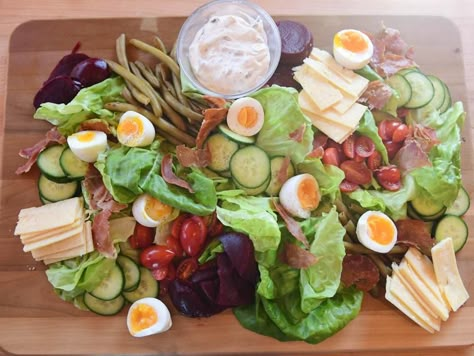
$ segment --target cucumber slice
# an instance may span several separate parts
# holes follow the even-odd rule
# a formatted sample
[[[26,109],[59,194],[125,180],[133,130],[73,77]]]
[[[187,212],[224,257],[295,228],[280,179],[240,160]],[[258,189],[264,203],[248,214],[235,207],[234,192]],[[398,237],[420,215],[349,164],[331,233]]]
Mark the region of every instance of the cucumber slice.
[[[125,278],[123,289],[125,291],[131,291],[135,290],[138,286],[140,281],[140,270],[137,264],[134,260],[127,256],[119,255],[116,261],[122,270]]]
[[[102,300],[95,297],[89,293],[85,293],[84,298],[84,303],[88,309],[97,314],[105,316],[109,316],[114,315],[120,312],[125,304],[125,300],[123,296],[119,294],[117,297],[111,300]]]
[[[209,149],[211,156],[211,162],[207,167],[214,171],[220,172],[229,170],[230,162],[232,156],[239,148],[238,144],[223,134],[218,133],[209,137],[204,145]]]
[[[43,196],[39,195],[40,200],[42,203],[44,205],[52,203],[52,202],[44,198]]]
[[[415,212],[424,220],[428,221],[435,220],[443,215],[446,211],[446,207],[442,203],[431,200],[426,199],[419,197],[417,197],[410,202],[410,203]]]
[[[434,108],[439,110],[443,104],[444,103],[445,95],[445,86],[443,82],[438,78],[432,75],[427,75],[427,78],[430,80],[433,85],[434,91],[434,95],[432,99],[429,104],[430,107]]]
[[[270,179],[269,179],[265,182],[260,187],[254,188],[249,188],[239,185],[236,181],[235,183],[237,188],[242,189],[247,195],[254,196],[261,194],[264,192],[265,192],[269,185],[270,181]]]
[[[260,148],[256,146],[247,146],[235,152],[230,161],[230,170],[233,180],[237,182],[241,186],[247,188],[257,188],[262,186],[268,179],[269,182],[271,175],[270,160],[267,154]]]
[[[466,243],[468,236],[468,227],[464,220],[461,217],[452,215],[447,215],[438,222],[435,228],[435,239],[439,242],[449,237],[452,238],[454,248],[455,252],[460,251]]]
[[[420,70],[416,67],[409,67],[411,68],[406,68],[402,69],[395,74],[400,75],[404,75],[410,72],[414,71],[418,71]]]
[[[37,164],[41,172],[51,180],[61,183],[70,181],[66,174],[63,170],[60,165],[60,157],[64,149],[64,145],[55,145],[47,148],[38,155]]]
[[[151,272],[147,269],[143,267],[139,267],[140,271],[140,281],[138,286],[135,290],[128,292],[124,291],[122,294],[126,300],[132,303],[142,298],[149,297],[157,297],[159,292],[159,282],[155,280]]]
[[[73,181],[66,183],[58,183],[48,179],[45,175],[41,174],[38,181],[38,187],[40,196],[50,202],[54,202],[64,200],[71,198],[75,195],[78,190],[79,185],[77,181]]]
[[[446,84],[444,84],[445,96],[442,106],[439,109],[440,112],[443,113],[445,112],[451,107],[452,103],[451,93],[450,93],[449,89]]]
[[[461,186],[458,192],[458,194],[455,200],[451,206],[447,208],[446,213],[447,214],[451,215],[460,216],[464,215],[468,210],[470,206],[470,199],[469,195],[466,190],[463,186]]]
[[[280,171],[285,160],[285,157],[281,156],[278,156],[271,158],[270,162],[271,170],[271,179],[268,186],[265,191],[268,195],[272,196],[276,196],[279,192],[283,183],[278,180],[278,175]],[[295,174],[295,170],[292,162],[290,161],[285,177],[285,181],[291,177]]]
[[[227,125],[223,124],[222,124],[218,126],[219,131],[225,135],[225,136],[234,141],[240,144],[251,144],[255,143],[255,137],[249,137],[238,134],[232,131]]]
[[[84,178],[88,168],[88,163],[81,160],[75,155],[69,147],[66,147],[63,151],[60,157],[59,162],[62,169],[68,177],[68,178],[73,180],[80,179]]]
[[[127,241],[121,242],[119,244],[120,250],[120,254],[128,257],[138,264],[139,262],[140,250],[131,247],[131,246],[128,239]]]
[[[125,280],[123,272],[119,265],[115,264],[112,268],[110,272],[93,291],[90,292],[91,295],[101,300],[110,300],[114,299],[119,295],[120,295],[123,289]]]
[[[425,75],[420,72],[416,71],[411,71],[403,75],[410,85],[412,90],[412,94],[410,99],[405,105],[406,108],[413,109],[420,108],[426,105],[431,101],[434,96],[434,88],[432,83]]]
[[[410,203],[408,203],[407,206],[407,213],[408,217],[409,217],[416,220],[423,220],[415,211]]]
[[[401,75],[396,74],[387,79],[387,84],[398,92],[400,98],[397,104],[397,107],[402,107],[407,104],[410,100],[412,95],[412,90],[410,85],[408,81]]]

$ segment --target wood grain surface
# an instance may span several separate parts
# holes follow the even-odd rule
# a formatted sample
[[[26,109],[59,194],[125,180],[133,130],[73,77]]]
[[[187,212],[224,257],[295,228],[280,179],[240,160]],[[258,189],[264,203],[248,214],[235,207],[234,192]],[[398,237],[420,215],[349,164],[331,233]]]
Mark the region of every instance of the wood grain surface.
[[[139,340],[129,336],[125,324],[124,313],[112,318],[99,317],[78,310],[56,297],[46,279],[43,267],[22,251],[21,243],[12,235],[19,208],[39,204],[36,186],[37,171],[21,177],[14,176],[14,170],[22,161],[17,155],[18,150],[37,141],[48,127],[46,123],[32,120],[32,97],[58,59],[72,48],[77,39],[83,42],[83,51],[91,55],[114,58],[113,41],[122,32],[148,41],[156,31],[171,44],[176,35],[183,18],[165,19],[155,17],[188,15],[199,1],[166,1],[144,2],[133,5],[117,2],[44,2],[41,7],[34,1],[0,2],[0,135],[2,163],[0,169],[0,354],[59,354],[152,353],[175,354],[273,353],[280,354],[327,353],[345,354],[355,352],[368,355],[397,353],[408,354],[471,354],[474,340],[474,303],[472,299],[442,326],[442,332],[432,336],[410,322],[385,301],[366,297],[361,315],[340,333],[318,345],[299,343],[282,343],[250,332],[240,327],[230,312],[208,319],[194,320],[174,315],[174,326],[169,333]],[[381,22],[400,29],[405,39],[416,46],[416,59],[425,72],[438,75],[449,84],[454,98],[473,108],[474,47],[468,31],[474,31],[469,12],[474,10],[469,2],[458,2],[454,7],[434,2],[423,8],[419,3],[401,2],[384,7],[375,2],[364,2],[344,8],[342,3],[295,1],[291,7],[285,2],[258,1],[274,15],[292,15],[311,14],[311,16],[298,18],[312,29],[317,46],[329,48],[332,36],[336,30],[347,27],[376,30]],[[474,240],[469,238],[468,244],[458,256],[461,273],[470,294],[474,296]],[[472,145],[472,122],[467,120],[464,134],[466,141],[463,147],[463,173],[469,193],[474,191]],[[467,215],[468,226],[474,231],[474,216],[472,208]],[[445,15],[451,18],[405,16],[418,14]],[[54,19],[31,22],[15,27],[26,20],[35,18]],[[129,17],[88,20],[93,17]]]

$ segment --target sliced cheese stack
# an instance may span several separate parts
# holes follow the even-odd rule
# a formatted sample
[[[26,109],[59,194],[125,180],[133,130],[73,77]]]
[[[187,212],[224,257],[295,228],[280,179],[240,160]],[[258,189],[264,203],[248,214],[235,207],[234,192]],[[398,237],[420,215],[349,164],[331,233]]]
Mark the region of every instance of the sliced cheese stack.
[[[392,264],[393,275],[387,278],[386,285],[386,299],[393,304],[407,316],[430,333],[440,330],[441,322],[448,320],[450,310],[456,311],[469,297],[460,279],[452,245],[443,241],[434,247],[432,251],[433,257],[433,263],[424,255],[414,248],[408,250],[400,264]]]
[[[363,77],[339,65],[328,52],[314,48],[309,58],[304,59],[304,64],[296,69],[294,76],[296,81],[300,83],[303,89],[299,95],[299,104],[302,110],[311,120],[314,126],[336,142],[341,143],[354,132],[367,107],[356,102],[368,86],[369,81]]]
[[[15,235],[19,235],[24,247],[24,252],[31,252],[36,261],[42,260],[48,264],[79,256],[94,250],[90,221],[85,222],[85,212],[83,206],[83,200],[79,198],[72,198],[70,199],[37,207],[22,209],[19,214],[18,222],[15,229]]]

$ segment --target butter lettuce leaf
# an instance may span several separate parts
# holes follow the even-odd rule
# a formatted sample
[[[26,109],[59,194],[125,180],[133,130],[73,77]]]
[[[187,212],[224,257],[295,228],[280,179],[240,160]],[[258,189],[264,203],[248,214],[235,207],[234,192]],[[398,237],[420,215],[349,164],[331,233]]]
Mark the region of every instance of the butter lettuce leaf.
[[[357,132],[361,134],[370,138],[374,142],[376,150],[381,154],[384,163],[388,164],[389,160],[387,151],[385,146],[383,143],[381,138],[378,133],[378,127],[377,127],[372,113],[367,109],[361,120],[357,129]]]
[[[121,95],[124,83],[121,77],[112,77],[92,86],[81,89],[74,99],[67,104],[43,103],[37,110],[34,115],[34,119],[45,120],[56,126],[61,134],[67,136],[75,132],[80,124],[89,119],[99,118],[105,121],[112,126],[116,127],[116,114],[104,108],[104,104],[108,102],[119,101],[125,101]]]
[[[251,95],[254,99],[258,100],[264,109],[265,117],[264,125],[258,135],[256,143],[259,146],[270,155],[280,155],[284,156],[289,155],[293,163],[297,164],[303,161],[305,157],[312,149],[313,133],[311,123],[300,110],[297,100],[297,93],[296,89],[273,86],[269,88],[262,89]],[[303,124],[305,128],[301,142],[290,139],[289,134],[301,128]]]

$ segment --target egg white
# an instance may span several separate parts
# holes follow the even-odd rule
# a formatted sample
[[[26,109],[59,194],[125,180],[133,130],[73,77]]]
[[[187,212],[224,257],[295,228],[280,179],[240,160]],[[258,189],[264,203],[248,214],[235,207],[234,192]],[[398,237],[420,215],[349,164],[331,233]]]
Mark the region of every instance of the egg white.
[[[395,225],[391,219],[385,214],[381,212],[377,211],[367,211],[360,217],[358,223],[357,222],[356,234],[360,243],[366,247],[376,252],[382,253],[386,253],[390,251],[393,247],[397,241],[397,230]],[[371,238],[371,233],[368,224],[368,220],[370,216],[377,216],[384,219],[386,221],[392,226],[394,233],[391,240],[389,244],[381,244]]]
[[[150,145],[153,141],[155,137],[155,129],[153,125],[149,119],[142,115],[134,111],[126,111],[121,117],[117,129],[117,137],[120,143],[126,146],[133,147],[142,147]],[[130,134],[124,131],[124,126],[127,121],[133,120],[136,119],[142,124],[143,130],[141,133]]]
[[[160,300],[155,298],[148,297],[138,300],[132,304],[128,312],[127,319],[127,327],[131,335],[135,337],[142,337],[164,332],[170,329],[172,325],[172,321],[170,313],[168,309],[164,303]],[[157,315],[157,319],[156,323],[145,329],[141,330],[137,332],[133,332],[131,322],[132,315],[134,310],[139,304],[145,304],[153,308]]]
[[[80,160],[91,163],[96,161],[100,153],[104,152],[107,148],[107,136],[104,132],[98,131],[81,131],[70,135],[67,139],[68,146],[71,150]],[[89,140],[81,140],[81,135],[83,138],[85,134],[93,138]]]
[[[335,60],[342,66],[352,70],[362,69],[366,64],[368,64],[373,55],[374,50],[373,45],[370,39],[367,35],[362,32],[355,30],[349,29],[351,30],[343,30],[338,32],[335,36],[335,38],[341,34],[347,31],[353,31],[358,33],[364,40],[367,44],[367,49],[362,52],[353,52],[349,50],[342,47],[337,46],[334,44],[333,48],[333,52]]]
[[[317,192],[317,196],[320,197],[319,187],[317,181],[312,175],[305,173],[289,178],[283,185],[280,191],[279,196],[280,202],[287,212],[293,216],[305,219],[309,218],[312,210],[305,209],[302,205],[298,198],[298,188],[302,181],[306,179],[311,179],[316,182]]]
[[[142,194],[135,200],[132,206],[132,214],[136,221],[140,224],[147,227],[156,227],[162,222],[169,221],[170,216],[175,214],[176,209],[172,209],[171,213],[167,216],[163,216],[160,220],[155,220],[148,215],[145,209],[147,201],[151,196],[147,194]]]
[[[255,99],[249,97],[246,97],[235,100],[231,105],[228,112],[227,117],[227,124],[230,129],[234,132],[243,136],[247,136],[247,137],[256,135],[260,131],[263,126],[264,122],[264,111],[262,105]],[[240,111],[246,107],[251,107],[256,111],[257,115],[257,121],[254,125],[250,127],[246,127],[240,124],[238,119]]]

